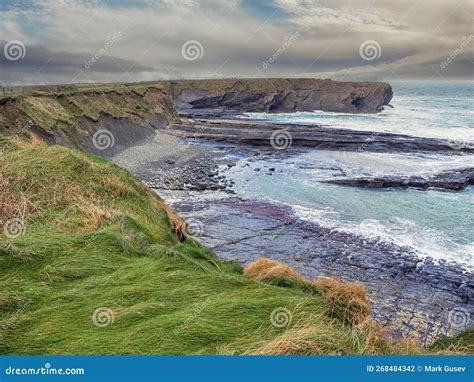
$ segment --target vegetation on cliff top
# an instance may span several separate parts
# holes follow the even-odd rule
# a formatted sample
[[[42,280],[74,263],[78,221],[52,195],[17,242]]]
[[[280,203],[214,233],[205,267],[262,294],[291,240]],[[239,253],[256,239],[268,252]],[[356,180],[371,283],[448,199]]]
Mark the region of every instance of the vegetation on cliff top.
[[[129,118],[139,126],[151,116],[159,115],[166,124],[176,121],[178,117],[175,111],[172,100],[162,87],[149,85],[124,86],[126,85],[118,85],[107,87],[61,87],[57,88],[53,87],[39,90],[26,92],[13,97],[3,99],[0,103],[0,133],[6,134],[26,132],[34,127],[37,130],[49,133],[56,129],[62,129],[66,134],[69,127],[77,124],[80,118],[88,118],[94,121],[98,120],[101,114],[107,114],[116,118]]]
[[[0,143],[0,225],[3,229],[0,235],[0,353],[6,354],[382,354],[431,353],[406,341],[394,342],[387,340],[367,318],[368,302],[360,287],[334,281],[314,283],[303,279],[295,272],[278,263],[261,261],[249,266],[243,274],[238,265],[220,260],[210,252],[184,236],[182,220],[168,208],[157,195],[126,171],[102,159],[62,147],[2,139]],[[449,344],[449,349],[463,350],[457,345]],[[432,351],[446,352],[446,345]]]

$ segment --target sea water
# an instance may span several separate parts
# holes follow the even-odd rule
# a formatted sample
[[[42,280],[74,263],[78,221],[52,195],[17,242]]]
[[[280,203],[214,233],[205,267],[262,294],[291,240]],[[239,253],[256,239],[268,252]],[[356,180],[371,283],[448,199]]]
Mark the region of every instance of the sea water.
[[[403,189],[381,190],[347,187],[322,183],[323,180],[344,176],[379,175],[427,175],[450,169],[474,166],[474,155],[464,155],[381,153],[314,150],[281,160],[271,159],[255,159],[247,166],[237,166],[231,170],[236,182],[235,189],[244,197],[266,199],[290,205],[299,216],[335,230],[340,230],[409,247],[422,257],[431,257],[438,261],[456,262],[470,270],[474,270],[474,186],[459,192],[450,191]],[[375,115],[359,115],[323,112],[282,114],[250,113],[247,118],[286,123],[322,124],[330,127],[382,132],[392,132],[418,136],[462,139],[463,144],[474,142],[474,83],[395,83],[394,88],[394,97],[391,103],[394,107]],[[270,177],[264,166],[277,168]]]

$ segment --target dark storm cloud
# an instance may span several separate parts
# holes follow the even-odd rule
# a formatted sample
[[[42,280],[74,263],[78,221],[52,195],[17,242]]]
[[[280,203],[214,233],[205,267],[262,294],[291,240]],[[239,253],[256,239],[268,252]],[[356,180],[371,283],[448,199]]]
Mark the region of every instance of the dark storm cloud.
[[[97,81],[135,81],[167,78],[270,77],[321,77],[328,78],[393,80],[406,78],[473,79],[474,41],[462,46],[466,38],[472,35],[472,20],[474,3],[470,0],[445,1],[441,0],[420,1],[404,0],[395,1],[337,0],[274,0],[265,6],[257,6],[250,2],[235,0],[187,0],[121,1],[121,6],[112,6],[108,1],[54,0],[30,0],[30,7],[0,9],[0,34],[5,41],[18,40],[26,45],[27,50],[24,59],[12,62],[0,56],[0,81],[5,83]],[[202,48],[197,58],[191,60],[183,54],[183,45],[189,41],[198,41]],[[367,59],[361,54],[360,47],[369,42],[376,47],[376,55]],[[451,63],[443,67],[442,61],[457,51]],[[110,44],[111,36],[121,36]],[[94,63],[89,61],[101,51]]]
[[[0,46],[4,54],[0,55],[0,81],[4,83],[27,83],[31,81],[35,83],[46,83],[48,78],[62,79],[62,82],[73,82],[79,78],[83,80],[88,78],[97,80],[104,77],[113,78],[126,75],[132,76],[146,72],[158,72],[155,68],[129,60],[107,56],[99,51],[95,53],[71,53],[52,50],[40,45],[17,45],[15,50],[14,44],[7,45],[8,41],[0,41]],[[7,53],[10,46],[11,53]]]

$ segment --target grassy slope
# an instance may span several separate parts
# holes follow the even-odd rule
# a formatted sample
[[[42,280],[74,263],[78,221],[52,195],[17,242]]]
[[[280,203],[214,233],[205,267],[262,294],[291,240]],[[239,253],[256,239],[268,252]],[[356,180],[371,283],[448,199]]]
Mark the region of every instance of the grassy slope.
[[[332,306],[328,299],[293,286],[284,288],[244,277],[236,264],[221,261],[191,240],[181,242],[172,234],[172,225],[178,230],[180,222],[154,193],[125,171],[101,159],[60,147],[0,141],[0,228],[11,217],[24,217],[27,222],[25,234],[13,239],[0,235],[0,354],[235,354],[256,353],[341,354],[422,352],[417,348],[405,343],[391,343],[367,328],[356,329],[331,316]],[[116,321],[106,327],[96,327],[92,321],[93,311],[102,306],[113,310]],[[273,310],[285,306],[292,314],[291,324],[283,329],[271,325],[270,315]]]
[[[21,132],[29,127],[34,126],[43,131],[49,133],[58,128],[63,130],[67,134],[72,126],[75,126],[80,118],[85,117],[95,121],[104,113],[117,118],[128,118],[139,125],[149,117],[155,115],[161,116],[168,123],[179,119],[172,104],[172,100],[160,85],[141,85],[129,86],[116,84],[108,87],[102,86],[76,88],[72,85],[64,88],[46,87],[41,90],[29,91],[9,98],[9,102],[0,103],[0,128],[3,127],[11,133]]]
[[[464,350],[463,353],[473,355],[474,353],[474,327],[472,327],[467,330],[459,335],[453,338],[444,337],[440,339],[431,346],[431,351],[442,350],[448,348],[451,346],[462,346]]]
[[[127,93],[131,91],[142,93],[151,88],[174,89],[179,92],[184,89],[195,87],[211,90],[221,91],[233,89],[243,91],[251,90],[262,91],[274,91],[277,89],[285,89],[291,87],[291,82],[286,79],[222,79],[220,80],[173,80],[157,81],[137,83],[119,83],[77,84],[50,86],[35,86],[22,88],[21,92],[12,92],[0,93],[0,100],[3,98],[21,98],[27,96],[41,96],[62,95],[67,96],[77,94],[87,94],[105,92],[110,92]]]

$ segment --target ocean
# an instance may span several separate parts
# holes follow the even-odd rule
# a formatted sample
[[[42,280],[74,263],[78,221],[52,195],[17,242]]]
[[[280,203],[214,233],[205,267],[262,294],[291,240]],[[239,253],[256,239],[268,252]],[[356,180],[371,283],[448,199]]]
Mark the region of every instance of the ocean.
[[[393,174],[406,175],[423,175],[435,173],[448,169],[474,167],[474,155],[412,154],[382,154],[378,153],[314,150],[283,159],[254,158],[248,166],[237,166],[231,169],[229,174],[236,182],[235,189],[241,197],[264,199],[288,205],[301,217],[332,229],[345,231],[409,247],[421,257],[431,257],[438,262],[456,262],[468,270],[474,270],[474,188],[470,187],[460,192],[429,190],[380,190],[346,187],[321,183],[321,180],[338,177],[344,174],[353,176]],[[381,132],[403,133],[408,135],[449,139],[456,145],[474,145],[474,83],[423,83],[407,82],[393,84],[394,96],[391,102],[393,106],[376,115],[360,115],[324,112],[280,114],[250,113],[245,118],[269,121],[275,123],[297,123],[320,124],[330,127]],[[270,176],[264,171],[254,171],[271,165],[277,170]]]

